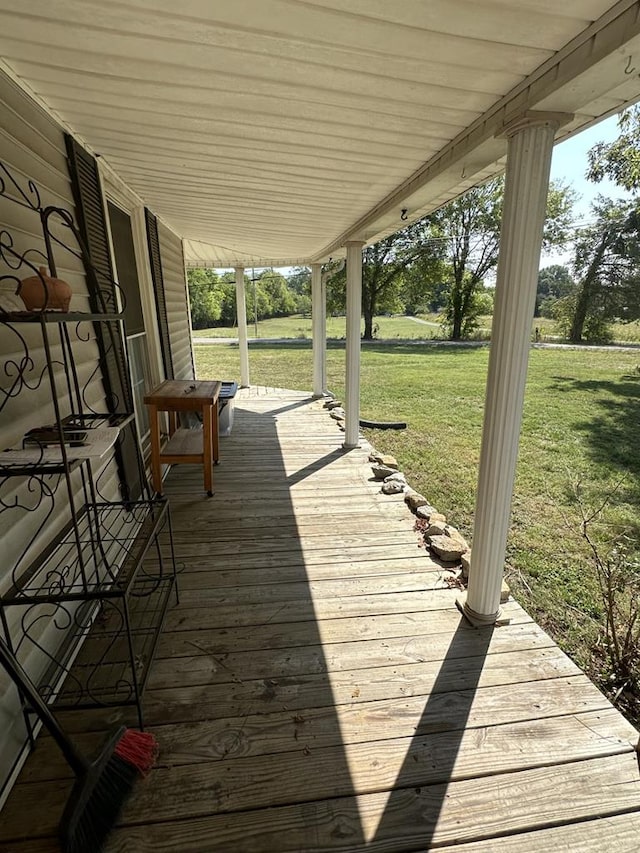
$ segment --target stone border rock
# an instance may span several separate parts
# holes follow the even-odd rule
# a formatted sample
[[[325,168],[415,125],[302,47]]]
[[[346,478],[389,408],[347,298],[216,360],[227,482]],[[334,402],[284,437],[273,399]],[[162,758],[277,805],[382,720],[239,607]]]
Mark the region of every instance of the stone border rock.
[[[403,493],[405,502],[416,517],[415,530],[421,534],[426,548],[447,570],[458,573],[455,578],[463,586],[468,578],[471,556],[471,549],[463,536],[457,528],[449,524],[445,515],[437,511],[427,498],[409,486],[403,473],[399,471],[398,461],[392,456],[374,452],[370,453],[369,460],[374,478],[381,483],[381,491],[385,494],[396,494]]]
[[[328,410],[329,414],[336,422],[340,430],[344,432],[345,430],[345,422],[346,414],[341,402],[341,401],[330,396],[323,404],[323,408]]]

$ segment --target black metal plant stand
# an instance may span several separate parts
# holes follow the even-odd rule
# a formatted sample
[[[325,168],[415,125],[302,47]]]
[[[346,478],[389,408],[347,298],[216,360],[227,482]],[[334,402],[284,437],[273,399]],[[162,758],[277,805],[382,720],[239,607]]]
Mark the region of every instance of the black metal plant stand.
[[[10,354],[0,366],[0,415],[6,422],[23,417],[31,395],[36,406],[42,405],[44,384],[50,388],[50,410],[45,414],[52,429],[0,453],[0,533],[4,530],[28,530],[29,538],[9,570],[0,572],[0,626],[9,649],[29,670],[43,700],[59,709],[133,706],[143,727],[142,696],[172,591],[177,595],[176,572],[169,507],[166,499],[154,497],[149,488],[138,443],[134,416],[100,384],[108,361],[119,366],[121,387],[130,388],[122,312],[125,299],[114,281],[101,282],[68,210],[43,206],[34,183],[23,185],[0,160],[0,197],[39,218],[43,249],[19,250],[10,231],[0,229],[0,285],[17,285],[26,277],[39,275],[45,293],[44,308],[38,311],[6,310],[0,305],[0,334],[4,337],[3,352]],[[89,304],[101,306],[99,313],[47,311],[46,285],[37,268],[45,264],[56,277],[56,253],[81,259],[88,276]],[[114,455],[125,438],[137,448],[138,479],[143,492],[133,500],[114,474]],[[35,718],[21,695],[25,727],[24,751],[33,743]]]

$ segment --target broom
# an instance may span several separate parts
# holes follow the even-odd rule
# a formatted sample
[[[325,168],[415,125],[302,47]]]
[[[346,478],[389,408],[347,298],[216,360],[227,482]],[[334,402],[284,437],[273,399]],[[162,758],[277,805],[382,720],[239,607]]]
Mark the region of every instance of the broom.
[[[75,748],[38,692],[35,686],[2,637],[0,637],[0,661],[20,692],[26,697],[34,712],[56,742],[76,777],[75,783],[68,800],[59,827],[61,847],[64,853],[99,853],[138,777],[146,775],[151,769],[157,756],[157,742],[151,734],[122,727],[112,735],[97,757],[91,762]]]

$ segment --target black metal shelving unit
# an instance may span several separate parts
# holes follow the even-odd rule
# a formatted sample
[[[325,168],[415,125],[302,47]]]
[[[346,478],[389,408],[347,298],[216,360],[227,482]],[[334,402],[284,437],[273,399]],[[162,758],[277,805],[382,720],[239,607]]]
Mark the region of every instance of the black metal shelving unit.
[[[10,355],[0,367],[0,416],[10,418],[12,407],[45,384],[49,387],[54,438],[0,451],[0,514],[17,521],[33,512],[33,540],[44,543],[35,554],[32,542],[26,542],[0,590],[0,627],[12,651],[24,661],[34,654],[39,663],[34,679],[43,698],[58,709],[133,706],[143,727],[142,696],[167,608],[177,590],[170,512],[166,499],[153,496],[148,484],[138,441],[133,411],[123,410],[122,400],[111,399],[105,382],[106,411],[95,411],[90,402],[109,362],[118,368],[120,388],[130,391],[123,396],[132,401],[121,303],[115,282],[100,283],[71,215],[63,209],[43,206],[32,182],[25,188],[0,161],[0,196],[32,211],[39,218],[45,250],[16,251],[11,233],[0,229],[0,282],[19,284],[22,278],[39,274],[36,263],[47,266],[56,277],[55,253],[68,251],[84,262],[88,284],[101,292],[90,294],[90,302],[106,310],[88,313],[45,310],[29,311],[0,310],[0,333],[10,341]],[[118,499],[114,499],[114,470],[121,476],[124,465],[112,464],[124,439],[135,446],[141,493],[132,497],[121,482]],[[99,365],[86,377],[76,362],[76,350],[99,338]],[[34,743],[34,718],[23,702],[27,748]],[[82,430],[83,440],[68,442],[65,429]],[[69,230],[69,245],[53,235],[63,226]]]

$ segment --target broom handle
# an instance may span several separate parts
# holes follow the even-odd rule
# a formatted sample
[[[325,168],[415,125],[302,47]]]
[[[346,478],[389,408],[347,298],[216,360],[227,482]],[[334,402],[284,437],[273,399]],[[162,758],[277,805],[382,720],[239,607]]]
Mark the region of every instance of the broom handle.
[[[0,661],[15,685],[24,693],[37,716],[56,742],[74,773],[79,777],[84,776],[90,764],[75,748],[58,723],[51,711],[38,692],[35,686],[15,656],[9,648],[4,639],[0,635]]]

